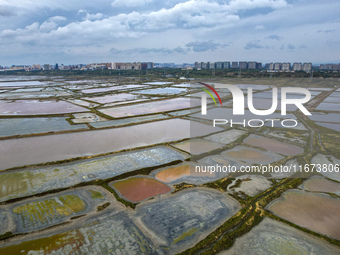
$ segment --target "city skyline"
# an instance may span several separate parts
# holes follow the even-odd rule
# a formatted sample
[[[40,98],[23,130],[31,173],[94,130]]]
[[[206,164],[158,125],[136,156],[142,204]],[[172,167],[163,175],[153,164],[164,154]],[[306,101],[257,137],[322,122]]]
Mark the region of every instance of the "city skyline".
[[[255,60],[264,63],[273,62],[311,62],[315,64],[340,63],[340,43],[339,32],[340,24],[337,11],[340,7],[340,3],[328,0],[324,1],[284,0],[234,0],[228,1],[214,0],[180,0],[170,1],[136,0],[66,1],[56,1],[0,0],[0,53],[0,65],[4,66],[52,63],[74,64],[83,63],[119,62],[158,62],[191,63],[195,61],[220,61],[224,59],[243,61]]]

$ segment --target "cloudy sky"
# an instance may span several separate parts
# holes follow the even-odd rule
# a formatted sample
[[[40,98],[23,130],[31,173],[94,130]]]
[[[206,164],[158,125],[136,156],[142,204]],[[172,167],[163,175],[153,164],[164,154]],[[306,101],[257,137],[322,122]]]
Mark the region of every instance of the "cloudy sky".
[[[284,61],[293,62],[297,61],[319,63],[340,62],[340,0],[163,0],[14,0],[0,0],[0,65],[57,63],[69,64],[103,62],[151,61],[156,62],[192,63],[196,61],[233,61],[252,60],[266,62]]]

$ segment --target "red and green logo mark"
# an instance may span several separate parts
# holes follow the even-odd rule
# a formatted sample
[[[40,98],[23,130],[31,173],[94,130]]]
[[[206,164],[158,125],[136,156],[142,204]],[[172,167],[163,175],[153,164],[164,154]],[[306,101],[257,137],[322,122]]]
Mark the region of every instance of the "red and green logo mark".
[[[216,90],[211,86],[207,84],[200,82],[199,83],[205,86],[211,90],[217,97],[222,107],[222,102],[220,97]],[[200,88],[208,94],[210,95],[210,96],[213,100],[216,106],[217,104],[217,103],[212,93],[208,90],[204,88]]]

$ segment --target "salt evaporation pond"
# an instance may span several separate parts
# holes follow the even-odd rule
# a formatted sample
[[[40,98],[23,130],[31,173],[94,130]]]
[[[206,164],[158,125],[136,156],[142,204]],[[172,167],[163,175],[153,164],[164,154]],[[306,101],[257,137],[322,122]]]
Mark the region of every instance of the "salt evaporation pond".
[[[139,177],[132,177],[134,178],[129,178],[125,180],[115,182],[109,184],[116,189],[123,198],[132,202],[140,202],[147,199],[152,197],[170,192],[171,188],[167,185],[163,183],[151,178]]]
[[[102,104],[113,102],[125,101],[129,100],[133,100],[139,98],[138,96],[130,94],[124,93],[120,93],[122,94],[109,95],[98,97],[91,97],[83,98],[83,99],[96,102]]]
[[[221,148],[223,145],[209,141],[202,139],[192,139],[179,143],[171,145],[186,152],[187,152],[193,155],[197,155],[211,151]]]
[[[267,208],[276,215],[302,227],[304,227],[313,231],[330,237],[335,239],[340,240],[340,199],[334,198],[325,194],[309,193],[301,191],[287,191],[277,200],[271,203]]]
[[[196,165],[191,162],[193,164],[183,164],[176,166],[164,169],[161,170],[155,173],[155,177],[156,179],[166,183],[170,183],[175,184],[183,182],[188,183],[197,184],[201,184],[206,182],[210,182],[215,177],[214,173],[205,172],[201,172],[195,171],[195,166]]]
[[[288,156],[292,156],[297,155],[303,152],[303,149],[300,147],[282,142],[272,139],[259,136],[255,135],[251,135],[246,139],[245,139],[244,143],[258,147],[281,154]]]
[[[308,180],[303,184],[303,188],[310,191],[332,193],[340,195],[340,184],[336,182],[332,181],[322,178],[312,178]]]
[[[191,137],[207,135],[222,130],[219,128],[214,128],[211,126],[187,120],[179,119],[169,119],[148,123],[133,125],[126,127],[88,131],[64,134],[60,134],[44,136],[2,140],[0,142],[0,169],[5,169],[19,166],[51,162],[73,158],[95,155],[127,149],[135,148],[158,144],[173,141],[177,141]],[[196,126],[195,131],[190,130],[191,126]]]
[[[243,161],[250,163],[266,164],[282,159],[282,157],[276,154],[267,152],[267,153],[263,152],[259,150],[244,146],[238,146],[234,148],[221,153],[222,156],[230,157],[238,160]]]
[[[190,174],[190,167],[192,167],[188,164],[184,164],[179,166],[168,168],[159,172],[155,175],[155,178],[163,182],[170,183],[179,179],[185,176],[189,176]]]
[[[117,85],[117,86],[102,88],[97,88],[81,90],[82,93],[87,93],[85,94],[91,93],[95,93],[106,92],[120,90],[125,90],[135,88],[139,88],[146,87],[146,85]]]
[[[332,245],[327,242],[278,221],[265,217],[260,224],[251,229],[251,231],[236,239],[234,245],[229,250],[223,251],[218,255],[234,255],[238,254],[243,255],[249,254],[254,255],[298,255],[315,254],[319,255],[323,254],[332,255],[337,255],[340,253],[340,249],[338,246]]]
[[[22,100],[18,101],[0,101],[0,115],[39,115],[60,114],[64,113],[85,112],[90,110],[64,101],[49,101],[27,100]]]
[[[144,103],[118,107],[101,109],[100,111],[103,113],[116,118],[123,117],[131,116],[142,115],[161,112],[171,111],[175,110],[188,108],[200,105],[200,100],[195,100],[187,98],[174,98],[176,99],[171,99]]]
[[[153,95],[173,95],[183,93],[188,91],[186,89],[178,88],[155,88],[157,89],[152,89],[136,91],[134,93],[138,94]]]

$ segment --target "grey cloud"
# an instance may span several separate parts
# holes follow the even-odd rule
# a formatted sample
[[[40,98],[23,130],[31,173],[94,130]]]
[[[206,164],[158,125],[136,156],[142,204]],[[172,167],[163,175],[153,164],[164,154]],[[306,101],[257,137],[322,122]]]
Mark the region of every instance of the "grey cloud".
[[[144,55],[153,54],[168,55],[181,53],[183,54],[187,53],[187,50],[183,49],[183,48],[179,46],[173,49],[167,48],[136,48],[124,50],[120,50],[115,48],[111,48],[110,51],[111,54],[118,55],[129,55],[140,54]]]
[[[15,13],[12,9],[5,7],[7,6],[0,5],[0,17],[7,17],[14,16],[15,14]]]
[[[209,41],[199,41],[191,42],[185,45],[186,46],[190,48],[195,52],[199,52],[212,51],[216,50],[216,49],[221,47],[223,48],[227,46],[228,46],[228,44],[224,44],[216,43],[211,40]]]
[[[154,0],[114,0],[111,4],[112,7],[133,7],[142,6],[147,4],[153,1]]]
[[[291,44],[288,44],[288,49],[292,50],[295,49],[295,46]]]
[[[335,32],[335,29],[331,29],[327,30],[318,30],[317,33],[331,33]]]
[[[253,48],[257,49],[264,48],[266,47],[262,45],[261,46],[260,41],[256,40],[257,41],[251,41],[247,43],[244,47],[244,49],[248,50],[249,49],[255,49]]]
[[[281,37],[277,35],[276,35],[272,34],[274,35],[269,35],[269,36],[265,38],[273,40],[278,40],[278,41],[282,40],[282,37]]]

